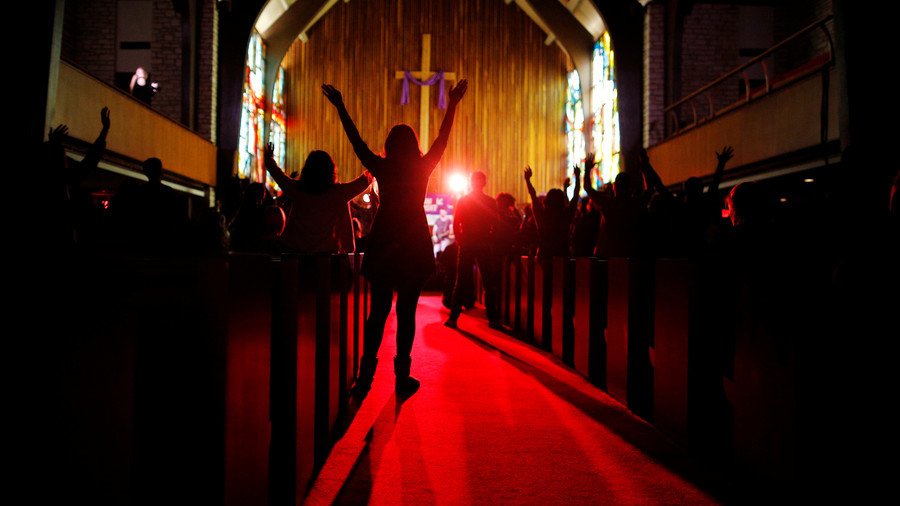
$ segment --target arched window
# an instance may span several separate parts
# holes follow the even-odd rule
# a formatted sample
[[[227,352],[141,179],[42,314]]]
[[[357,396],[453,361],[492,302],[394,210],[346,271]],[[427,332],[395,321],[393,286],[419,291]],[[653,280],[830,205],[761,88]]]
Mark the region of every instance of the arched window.
[[[286,150],[286,116],[284,98],[284,67],[279,67],[276,77],[272,97],[272,109],[269,136],[269,142],[273,142],[275,159],[278,163],[280,167],[285,168]],[[266,182],[269,187],[274,190],[277,186],[271,176],[267,176]]]
[[[615,79],[614,53],[612,49],[609,33],[605,32],[594,46],[592,61],[591,100],[591,122],[593,146],[598,166],[591,177],[595,188],[599,186],[599,177],[605,183],[611,182],[620,171],[620,145],[617,89]]]
[[[584,113],[579,75],[575,69],[568,73],[568,87],[565,110],[566,118],[567,164],[566,173],[571,177],[573,165],[582,165],[585,156]]]
[[[265,45],[259,33],[254,31],[249,42],[245,70],[245,80],[243,90],[242,108],[237,171],[240,178],[248,178],[256,182],[261,182],[265,180],[265,171],[263,163],[263,131],[265,111],[264,86],[265,62]]]

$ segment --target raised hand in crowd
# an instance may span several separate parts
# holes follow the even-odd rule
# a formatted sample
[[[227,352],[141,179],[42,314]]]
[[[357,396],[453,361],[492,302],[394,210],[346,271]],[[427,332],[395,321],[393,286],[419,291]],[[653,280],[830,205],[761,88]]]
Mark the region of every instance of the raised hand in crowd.
[[[341,92],[336,88],[332,85],[328,84],[323,84],[321,88],[323,92],[323,94],[328,100],[331,103],[335,106],[343,105],[343,100]]]
[[[108,107],[103,107],[100,114],[101,118],[101,124],[104,131],[108,131],[110,128],[110,111]]]
[[[733,158],[734,152],[734,148],[731,146],[724,146],[721,152],[716,152],[717,159],[719,164],[720,165],[724,166],[729,160]]]
[[[450,89],[449,94],[451,104],[455,104],[459,103],[466,93],[468,84],[466,79],[462,79],[455,85]]]
[[[66,124],[61,124],[56,127],[52,127],[49,129],[48,138],[49,142],[56,144],[60,144],[63,138],[68,135],[68,128]]]

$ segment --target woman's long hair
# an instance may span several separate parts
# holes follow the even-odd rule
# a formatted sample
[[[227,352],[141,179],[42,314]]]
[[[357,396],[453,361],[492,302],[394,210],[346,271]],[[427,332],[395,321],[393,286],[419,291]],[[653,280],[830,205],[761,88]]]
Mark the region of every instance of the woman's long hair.
[[[419,146],[419,141],[415,132],[409,125],[403,124],[396,124],[390,131],[384,143],[384,148],[385,158],[396,160],[405,160],[416,159],[422,156]]]
[[[545,211],[548,215],[554,219],[561,219],[565,216],[566,204],[566,196],[564,192],[557,188],[549,190],[544,199],[543,203]]]
[[[314,150],[308,156],[301,170],[299,181],[302,185],[302,189],[311,193],[320,194],[324,192],[336,182],[336,166],[332,158],[327,152],[319,150]]]

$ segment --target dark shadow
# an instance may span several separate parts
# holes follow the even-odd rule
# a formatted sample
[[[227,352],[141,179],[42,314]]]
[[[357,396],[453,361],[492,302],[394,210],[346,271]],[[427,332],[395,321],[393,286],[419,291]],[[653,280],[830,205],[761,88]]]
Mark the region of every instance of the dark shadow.
[[[383,454],[396,426],[396,422],[399,417],[403,402],[395,396],[391,396],[365,437],[365,446],[358,456],[357,460],[342,486],[334,504],[345,504],[352,505],[368,503],[371,495],[374,478],[381,463]]]
[[[332,434],[331,447],[333,448],[335,444],[343,438],[347,431],[352,425],[361,407],[363,400],[360,400],[353,396],[350,396],[348,401],[341,411],[335,423]]]
[[[723,468],[715,469],[703,467],[698,463],[689,460],[686,453],[652,426],[639,420],[623,407],[619,409],[604,403],[580,391],[573,386],[485,341],[475,334],[461,329],[456,329],[460,334],[485,350],[496,353],[507,362],[521,371],[533,377],[552,392],[610,430],[657,462],[720,500],[729,502],[729,488]]]

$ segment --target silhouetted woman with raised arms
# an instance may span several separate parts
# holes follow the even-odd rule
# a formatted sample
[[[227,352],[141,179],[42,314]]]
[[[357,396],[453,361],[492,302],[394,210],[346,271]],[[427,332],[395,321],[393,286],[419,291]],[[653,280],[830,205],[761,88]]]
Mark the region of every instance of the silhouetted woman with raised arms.
[[[371,283],[371,310],[364,329],[364,351],[358,376],[350,394],[362,400],[370,390],[377,362],[377,353],[383,337],[385,323],[391,308],[393,292],[397,291],[397,354],[394,360],[396,392],[403,396],[412,395],[419,387],[419,381],[410,376],[411,353],[415,332],[415,312],[422,286],[435,269],[431,238],[423,206],[429,176],[440,160],[447,145],[457,106],[467,91],[467,80],[462,80],[449,91],[450,102],[438,135],[427,154],[420,153],[417,135],[410,126],[403,124],[394,125],[385,140],[383,157],[372,152],[363,140],[345,107],[340,91],[328,84],[322,86],[323,93],[336,108],[345,131],[359,159],[377,180],[381,203],[374,220],[368,241],[362,271]]]
[[[369,174],[363,174],[348,183],[338,183],[335,163],[327,152],[316,150],[309,154],[300,173],[299,179],[294,179],[286,175],[274,159],[274,146],[269,142],[264,151],[266,169],[283,191],[292,201],[284,230],[281,236],[281,243],[288,251],[304,254],[335,253],[353,252],[355,248],[349,207],[348,202],[364,191],[371,182]]]

